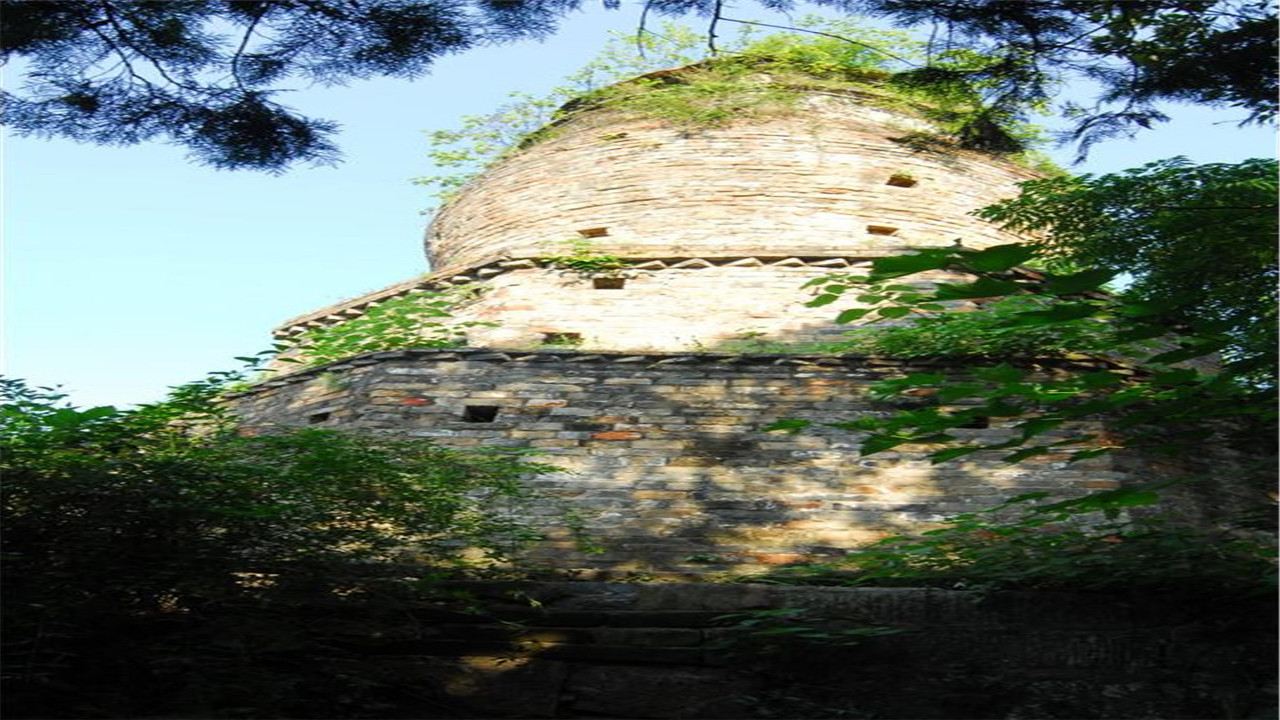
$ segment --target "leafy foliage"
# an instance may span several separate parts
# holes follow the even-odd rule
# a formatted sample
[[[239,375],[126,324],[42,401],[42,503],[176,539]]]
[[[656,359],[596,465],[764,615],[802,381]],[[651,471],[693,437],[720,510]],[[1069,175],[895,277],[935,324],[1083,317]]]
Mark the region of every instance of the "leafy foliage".
[[[338,155],[331,138],[338,128],[329,121],[306,117],[276,101],[286,82],[331,85],[377,76],[413,78],[423,74],[438,57],[488,43],[543,35],[573,3],[562,0],[510,3],[397,0],[373,3],[352,3],[333,0],[225,2],[157,2],[146,0],[41,1],[4,0],[5,33],[0,45],[0,60],[25,59],[23,92],[4,92],[5,122],[20,132],[108,144],[132,144],[160,137],[185,146],[197,161],[219,168],[278,171],[295,162],[332,163]]]
[[[1277,112],[1276,6],[1264,0],[1100,0],[1053,2],[1006,2],[1002,0],[959,0],[945,3],[928,0],[834,0],[825,3],[843,10],[888,18],[899,25],[930,30],[929,57],[961,48],[992,59],[984,65],[967,68],[940,68],[929,62],[917,72],[932,79],[947,77],[972,83],[989,83],[987,108],[994,116],[1052,98],[1063,73],[1095,81],[1101,89],[1093,107],[1069,106],[1064,110],[1077,121],[1068,137],[1079,142],[1081,157],[1097,142],[1169,119],[1155,105],[1162,101],[1181,101],[1242,109],[1246,123],[1271,121]],[[688,3],[670,2],[673,10]]]
[[[1024,184],[1020,195],[979,211],[980,216],[1027,236],[1038,256],[1052,263],[1084,264],[1133,277],[1125,296],[1165,306],[1164,319],[1170,326],[1221,330],[1234,339],[1226,352],[1239,368],[1249,365],[1264,374],[1272,368],[1276,344],[1277,271],[1276,234],[1277,162],[1259,158],[1236,164],[1194,165],[1184,158],[1173,158],[1112,175],[1050,178]]]
[[[963,249],[932,250],[874,261],[870,277],[837,276],[821,289],[836,298],[859,283],[869,283],[873,291],[858,297],[883,303],[879,308],[852,308],[857,317],[873,312],[887,318],[886,310],[939,309],[941,301],[1018,296],[1017,301],[1003,303],[999,315],[967,323],[965,319],[927,321],[923,329],[903,328],[871,335],[871,344],[885,338],[900,345],[910,344],[913,337],[936,341],[939,329],[965,323],[985,333],[971,343],[979,351],[985,343],[1007,341],[1006,333],[1033,332],[1038,341],[1065,347],[1083,337],[1093,343],[1098,353],[1131,356],[1142,368],[1141,373],[1123,365],[1086,364],[1085,369],[1047,374],[1030,367],[997,366],[972,368],[968,378],[958,379],[939,373],[918,373],[880,383],[874,390],[887,397],[903,393],[933,395],[941,402],[966,404],[960,413],[927,407],[888,418],[866,418],[850,428],[872,433],[863,440],[864,455],[911,443],[938,443],[948,446],[931,454],[936,463],[975,452],[1014,450],[1005,458],[1011,462],[1035,455],[1068,453],[1072,459],[1088,458],[1119,447],[1140,445],[1152,450],[1179,452],[1190,442],[1203,443],[1232,429],[1259,443],[1275,421],[1273,388],[1259,387],[1228,366],[1217,372],[1176,365],[1222,351],[1232,342],[1229,336],[1213,332],[1182,334],[1164,343],[1159,352],[1133,355],[1144,343],[1169,336],[1168,316],[1180,308],[1127,297],[1079,294],[1101,285],[1111,273],[1086,271],[1064,275],[1048,275],[1041,281],[990,278],[965,260],[975,258],[979,267],[1002,247],[977,252]],[[948,267],[981,276],[967,284],[940,284],[930,292],[911,286],[889,286],[883,281],[922,271]],[[982,445],[960,443],[948,430],[993,418],[1010,427],[1008,440]],[[1048,443],[1036,443],[1044,432],[1080,420],[1107,418],[1108,434],[1083,433]]]
[[[616,37],[601,55],[542,98],[516,94],[511,103],[490,114],[464,118],[459,129],[432,132],[430,159],[442,173],[417,179],[417,183],[435,188],[439,198],[445,200],[488,166],[508,154],[554,136],[559,124],[583,108],[605,108],[631,116],[656,119],[689,131],[725,124],[743,118],[793,114],[804,92],[822,88],[842,92],[857,91],[863,100],[929,119],[939,132],[926,138],[929,142],[957,142],[960,146],[1010,154],[1017,160],[1039,139],[1038,131],[1026,122],[1028,115],[1043,109],[1042,102],[992,112],[983,99],[989,82],[904,71],[924,56],[924,44],[898,32],[866,30],[852,21],[799,20],[798,27],[814,34],[782,33],[756,38],[749,32],[718,47],[719,54],[707,59],[699,51],[700,36],[673,24],[635,39]],[[990,63],[990,58],[959,49],[934,57],[937,68],[965,69]]]
[[[272,702],[300,702],[291,687],[304,673],[270,664],[282,644],[302,657],[333,654],[301,631],[299,609],[284,613],[279,605],[374,592],[370,573],[387,560],[409,560],[446,567],[457,566],[476,549],[497,559],[534,533],[510,513],[531,495],[523,479],[550,469],[506,453],[449,451],[421,441],[392,440],[313,429],[249,436],[235,432],[221,409],[209,403],[223,383],[215,378],[180,389],[174,401],[123,411],[106,406],[84,410],[64,405],[56,392],[4,379],[0,422],[5,532],[3,536],[6,701],[22,715],[131,717],[176,711],[221,717],[239,702],[249,707],[232,715],[279,716]],[[227,646],[237,638],[264,651],[263,657]],[[191,693],[215,704],[201,708]]]
[[[556,268],[583,275],[617,275],[627,264],[622,258],[602,252],[593,246],[588,239],[575,239],[565,242],[565,254],[548,256],[542,258]]]
[[[297,339],[282,346],[281,362],[300,363],[310,366],[327,364],[365,353],[399,349],[456,347],[465,344],[467,327],[476,326],[475,322],[453,322],[451,310],[475,295],[475,288],[454,287],[446,291],[417,291],[385,300],[367,309],[358,317],[306,331]]]
[[[902,308],[892,305],[881,308],[881,317],[891,318],[898,314],[911,317],[912,325],[886,326],[870,326],[851,333],[847,342],[831,347],[833,351],[876,356],[904,358],[962,358],[1059,357],[1067,354],[1115,352],[1119,345],[1108,321],[1104,317],[1089,316],[1063,322],[1050,327],[1024,327],[1017,322],[1031,312],[1053,312],[1054,301],[1027,295],[1001,298],[970,312],[948,311],[944,305],[930,306],[913,313],[898,313]],[[866,296],[876,297],[873,291]]]
[[[0,61],[25,60],[23,90],[4,94],[5,122],[20,132],[110,144],[131,144],[159,138],[185,146],[197,161],[220,168],[279,171],[296,162],[327,163],[336,160],[333,123],[298,113],[277,100],[290,81],[333,85],[376,76],[417,77],[437,58],[481,45],[549,34],[562,15],[583,5],[579,0],[511,2],[412,0],[354,3],[331,0],[258,0],[239,2],[120,0],[3,0],[6,32],[0,43]],[[1101,0],[1027,3],[998,0],[813,0],[839,11],[885,17],[905,27],[930,28],[930,38],[904,80],[934,87],[980,88],[983,103],[960,128],[964,143],[994,147],[1008,139],[1000,129],[1027,109],[1047,103],[1063,73],[1079,74],[1101,84],[1097,107],[1067,109],[1078,118],[1074,134],[1084,149],[1102,139],[1167,119],[1153,103],[1171,99],[1242,108],[1251,122],[1271,119],[1276,113],[1275,9],[1263,0]],[[726,16],[724,4],[713,0],[648,0],[645,13],[710,16],[704,42],[717,53],[731,49],[718,36],[725,23],[752,28],[763,23]],[[480,118],[462,132],[493,139],[512,134]],[[526,99],[512,108],[549,112],[562,103]],[[542,126],[546,114],[536,120],[508,119],[525,133]],[[761,7],[786,11],[798,6],[792,0],[762,0]],[[637,40],[642,46],[657,36],[641,23]],[[874,45],[850,36],[852,53]],[[662,66],[634,67],[614,80]]]
[[[1258,211],[1275,193],[1274,163],[1249,161],[1236,166],[1190,166],[1180,159],[1114,176],[1051,179],[1027,183],[1024,195],[980,212],[1012,229],[1041,231],[1040,239],[1026,245],[1003,245],[977,251],[961,247],[926,249],[912,254],[874,260],[869,276],[836,275],[816,280],[813,305],[827,305],[853,294],[862,305],[842,311],[837,322],[922,317],[918,326],[864,331],[852,341],[855,347],[906,352],[913,342],[935,350],[952,341],[963,354],[992,355],[1007,349],[1054,349],[1125,362],[1107,367],[1059,368],[1056,375],[1016,367],[977,368],[959,381],[939,374],[918,374],[881,384],[881,394],[929,394],[942,402],[966,404],[962,413],[927,408],[859,423],[855,429],[870,433],[863,441],[864,454],[920,442],[943,445],[931,456],[936,463],[983,451],[1002,451],[1009,462],[1050,453],[1080,460],[1126,446],[1176,454],[1212,442],[1233,442],[1264,454],[1272,445],[1275,423],[1275,346],[1258,340],[1275,336],[1275,215]],[[995,419],[1010,431],[1006,440],[984,444],[964,443],[948,432],[968,423]],[[901,278],[936,270],[956,270],[977,278],[968,283],[900,284]],[[1235,229],[1221,254],[1237,261],[1223,268],[1204,268],[1203,247],[1219,245],[1221,221]],[[1106,421],[1107,433],[1085,432],[1048,442],[1041,435],[1087,419]],[[1131,271],[1138,280],[1118,295],[1096,293],[1120,270]],[[1035,257],[1070,270],[1031,275],[1009,271]],[[947,314],[957,303],[980,302],[980,309],[966,314]],[[967,341],[955,337],[958,329],[976,333]],[[1080,270],[1096,256],[1098,265]]]
[[[674,24],[662,27],[661,35],[645,34],[633,40],[614,35],[598,56],[541,97],[525,93],[511,93],[509,102],[490,113],[462,117],[456,130],[434,130],[428,135],[431,146],[428,155],[438,174],[416,178],[414,183],[432,188],[438,199],[446,200],[486,167],[507,153],[545,137],[554,130],[548,127],[561,107],[572,100],[625,78],[666,67],[688,64],[698,58],[699,37],[688,29]]]
[[[1150,512],[1160,498],[1159,487],[1127,487],[1049,503],[1045,492],[1025,494],[990,509],[950,517],[936,529],[913,535],[895,535],[853,552],[837,563],[794,567],[772,575],[774,581],[864,586],[877,585],[981,589],[1036,589],[1070,591],[1170,591],[1182,594],[1211,591],[1219,599],[1274,593],[1276,574],[1274,538],[1267,532],[1195,528],[1173,523],[1167,515]]]

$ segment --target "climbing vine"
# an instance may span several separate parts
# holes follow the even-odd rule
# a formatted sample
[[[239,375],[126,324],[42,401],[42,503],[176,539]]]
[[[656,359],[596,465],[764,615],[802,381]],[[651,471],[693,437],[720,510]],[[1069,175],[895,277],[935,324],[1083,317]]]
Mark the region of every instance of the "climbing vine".
[[[557,255],[546,256],[543,259],[556,268],[586,276],[600,275],[617,276],[627,263],[620,257],[605,253],[596,248],[587,239],[572,239],[564,243],[564,253]]]
[[[561,122],[581,108],[605,108],[629,115],[660,120],[687,131],[718,126],[743,118],[793,114],[804,94],[812,91],[857,92],[863,101],[921,117],[938,129],[935,133],[913,133],[903,141],[939,143],[1000,153],[1043,170],[1055,169],[1031,149],[1041,138],[1038,129],[1027,123],[1027,116],[1047,109],[1037,103],[1015,111],[995,109],[984,99],[990,88],[972,78],[996,60],[972,51],[956,50],[932,55],[925,66],[926,44],[898,31],[871,31],[852,22],[810,19],[797,22],[798,31],[758,37],[748,31],[722,46],[714,58],[704,56],[705,36],[674,24],[636,38],[617,35],[599,56],[545,95],[513,94],[510,102],[489,114],[464,117],[457,129],[432,131],[428,156],[437,172],[414,181],[432,189],[435,200],[445,201],[486,168],[511,153],[555,136]],[[654,72],[680,66],[678,70]]]
[[[986,304],[977,312],[954,312],[942,305],[913,308],[910,325],[866,325],[850,333],[846,341],[827,345],[828,352],[902,358],[947,357],[953,358],[1010,357],[1060,357],[1073,353],[1106,353],[1112,356],[1136,354],[1140,349],[1120,342],[1115,327],[1104,317],[1084,317],[1066,321],[1051,328],[1019,326],[1016,321],[1025,313],[1051,310],[1051,302],[1032,295],[1006,297]],[[880,295],[869,290],[861,296],[872,302],[879,302]],[[893,306],[884,306],[892,314]]]
[[[466,329],[483,323],[452,321],[453,310],[478,295],[476,288],[455,287],[444,291],[419,291],[385,300],[367,310],[359,317],[307,331],[297,340],[281,347],[280,361],[311,366],[326,364],[364,353],[411,348],[433,348],[456,347],[466,344]]]

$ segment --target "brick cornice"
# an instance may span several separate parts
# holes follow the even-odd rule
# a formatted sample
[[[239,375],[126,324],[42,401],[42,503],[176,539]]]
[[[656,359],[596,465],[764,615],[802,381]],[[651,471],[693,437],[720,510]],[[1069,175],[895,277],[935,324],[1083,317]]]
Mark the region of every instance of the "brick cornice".
[[[248,396],[263,391],[307,381],[325,373],[339,372],[392,361],[408,361],[420,363],[441,363],[464,362],[561,364],[569,368],[586,364],[625,366],[633,369],[672,366],[775,367],[854,370],[872,375],[890,376],[910,371],[971,368],[975,365],[1005,364],[1037,370],[1068,369],[1109,369],[1132,370],[1124,364],[1101,358],[1070,358],[1039,357],[991,359],[985,358],[923,358],[901,359],[860,355],[818,354],[749,354],[714,352],[605,352],[566,350],[519,350],[484,348],[432,348],[373,352],[330,363],[282,374],[254,385],[251,389],[229,394],[229,398]]]
[[[383,301],[418,291],[437,291],[488,279],[519,269],[555,268],[555,262],[544,258],[527,257],[523,258],[499,258],[478,263],[460,269],[437,272],[411,279],[289,319],[272,332],[276,338],[284,338],[304,332],[309,329],[331,325],[360,316],[369,308]],[[695,270],[714,267],[803,267],[837,271],[870,262],[873,258],[904,253],[908,248],[891,248],[878,253],[855,256],[751,256],[741,255],[708,257],[688,256],[641,257],[621,258],[627,271]]]

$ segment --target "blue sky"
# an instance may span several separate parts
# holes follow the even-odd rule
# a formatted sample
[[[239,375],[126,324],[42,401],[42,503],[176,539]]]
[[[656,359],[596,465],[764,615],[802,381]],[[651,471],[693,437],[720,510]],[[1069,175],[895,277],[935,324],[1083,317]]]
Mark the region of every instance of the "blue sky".
[[[430,172],[425,131],[453,126],[459,116],[490,111],[512,91],[542,92],[591,58],[606,40],[607,30],[633,31],[636,20],[634,2],[620,12],[592,11],[570,16],[555,35],[545,41],[480,49],[440,61],[431,75],[414,81],[379,80],[297,91],[286,102],[308,114],[336,120],[344,127],[339,139],[346,161],[335,168],[298,168],[281,175],[218,171],[188,163],[181,148],[157,144],[117,148],[5,136],[3,150],[4,374],[64,388],[78,405],[127,404],[160,399],[167,387],[237,365],[231,358],[268,348],[270,329],[287,318],[427,271],[420,245],[428,193],[408,180]],[[1241,113],[1182,106],[1169,109],[1175,120],[1132,141],[1114,141],[1098,146],[1080,172],[1111,172],[1175,154],[1200,162],[1224,162],[1274,154],[1271,129],[1236,126]],[[1050,151],[1065,165],[1071,148]]]

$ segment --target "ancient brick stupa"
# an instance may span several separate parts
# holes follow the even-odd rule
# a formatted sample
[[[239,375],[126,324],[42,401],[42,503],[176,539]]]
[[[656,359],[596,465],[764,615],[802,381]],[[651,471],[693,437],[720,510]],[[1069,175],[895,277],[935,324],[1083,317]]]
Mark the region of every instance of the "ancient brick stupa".
[[[778,352],[772,343],[807,343],[843,333],[830,307],[806,307],[806,281],[912,248],[963,245],[974,249],[1018,240],[969,213],[1015,192],[1034,173],[993,155],[906,141],[931,127],[911,112],[885,109],[861,93],[797,89],[794,109],[693,130],[605,107],[583,107],[559,122],[554,133],[492,167],[439,210],[426,236],[431,274],[288,321],[276,334],[287,341],[318,327],[350,321],[390,297],[457,286],[476,289],[452,313],[467,328],[466,347],[381,351],[281,376],[238,397],[239,410],[247,423],[328,426],[430,438],[451,446],[501,445],[539,448],[567,472],[539,480],[547,494],[575,508],[605,553],[582,555],[566,534],[540,543],[531,553],[563,567],[626,573],[736,571],[829,555],[893,532],[1039,488],[1073,494],[1118,483],[1124,477],[1100,459],[1074,464],[1039,462],[1008,466],[994,459],[932,465],[912,448],[860,458],[857,434],[830,428],[794,435],[762,430],[784,416],[831,423],[889,409],[867,399],[867,385],[904,369],[892,360]],[[999,427],[959,432],[999,435]]]

